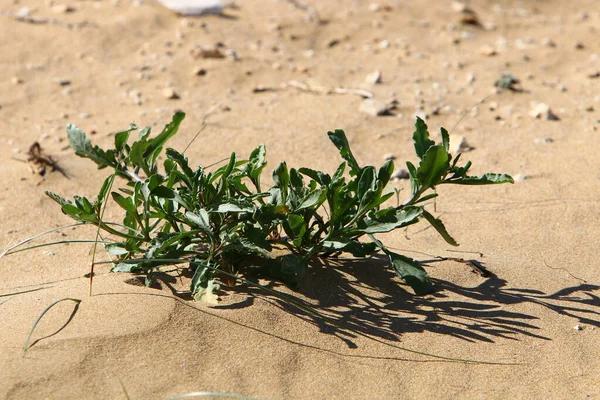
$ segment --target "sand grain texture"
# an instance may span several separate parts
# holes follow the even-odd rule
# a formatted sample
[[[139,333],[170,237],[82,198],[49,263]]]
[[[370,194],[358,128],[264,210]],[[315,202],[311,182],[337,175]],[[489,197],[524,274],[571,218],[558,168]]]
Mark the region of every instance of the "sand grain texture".
[[[475,148],[462,156],[473,161],[474,173],[505,172],[522,178],[515,185],[440,188],[437,211],[461,246],[454,250],[423,223],[382,238],[389,244],[422,261],[439,256],[472,258],[486,267],[491,276],[482,278],[463,263],[452,261],[426,263],[439,291],[426,297],[415,297],[377,260],[343,262],[331,268],[315,266],[298,292],[279,287],[334,319],[385,343],[378,343],[319,321],[269,296],[251,290],[225,296],[222,306],[210,307],[173,296],[171,289],[183,291],[186,283],[173,278],[156,290],[133,284],[128,274],[109,274],[107,266],[97,266],[93,297],[87,295],[90,246],[74,244],[36,250],[0,258],[0,294],[42,287],[46,289],[0,299],[0,399],[125,399],[124,387],[131,399],[160,399],[195,391],[230,392],[267,399],[507,399],[559,399],[600,398],[600,287],[597,245],[600,241],[598,143],[600,80],[593,74],[600,69],[600,13],[594,0],[469,2],[483,26],[460,25],[461,16],[446,2],[388,0],[379,11],[369,11],[369,1],[308,2],[325,22],[309,21],[306,13],[285,1],[241,2],[224,17],[181,18],[152,1],[70,1],[71,13],[38,0],[16,2],[1,0],[0,5],[0,69],[0,246],[70,222],[43,192],[47,188],[68,197],[74,194],[94,196],[106,174],[68,150],[64,125],[75,122],[103,147],[112,144],[112,134],[132,122],[159,130],[177,109],[186,110],[187,118],[169,146],[182,150],[205,122],[207,126],[186,154],[193,163],[211,164],[235,151],[245,155],[262,142],[268,147],[269,171],[281,161],[331,171],[338,165],[337,153],[324,134],[335,128],[344,128],[359,162],[379,165],[387,153],[395,155],[397,169],[414,158],[411,139],[415,112],[429,114],[428,125],[437,138],[440,125],[449,129],[467,112],[455,131]],[[21,161],[35,140],[65,169],[71,180],[54,171],[41,182]],[[391,115],[375,117],[359,112],[360,95],[326,93],[335,88],[369,90],[379,101],[399,100]],[[50,310],[37,328],[24,358],[22,347],[38,314],[53,301],[67,297],[83,299],[69,323],[75,304],[65,301]],[[451,357],[521,365],[494,365],[455,363],[409,353],[385,344]],[[238,58],[194,58],[196,48],[220,43]],[[523,92],[495,92],[494,83],[507,70],[520,79]],[[533,101],[547,103],[561,120],[536,119],[528,115]],[[51,240],[93,238],[94,229],[78,227],[50,235]],[[32,24],[12,17],[25,6],[33,18],[55,22]],[[366,75],[381,70],[381,83],[365,85]],[[167,100],[164,89],[171,88],[180,98]],[[480,53],[483,46],[491,46],[496,54]],[[296,80],[314,91],[288,84]],[[393,184],[406,190],[405,180]]]

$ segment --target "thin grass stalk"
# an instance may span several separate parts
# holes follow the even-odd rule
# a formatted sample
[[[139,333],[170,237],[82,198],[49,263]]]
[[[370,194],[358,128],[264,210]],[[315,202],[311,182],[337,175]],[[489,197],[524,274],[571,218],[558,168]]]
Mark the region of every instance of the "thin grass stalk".
[[[65,301],[72,301],[78,304],[82,301],[80,299],[70,298],[63,298],[54,302],[45,308],[35,321],[25,342],[23,346],[23,357],[24,357],[29,347],[30,340],[32,336],[35,329],[45,314],[53,307],[59,303]]]

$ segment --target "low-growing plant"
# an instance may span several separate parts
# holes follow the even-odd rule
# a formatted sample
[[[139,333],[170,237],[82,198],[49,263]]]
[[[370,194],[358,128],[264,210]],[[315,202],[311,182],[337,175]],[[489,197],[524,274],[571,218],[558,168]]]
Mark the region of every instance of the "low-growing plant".
[[[94,161],[100,169],[109,168],[114,172],[105,180],[95,200],[79,196],[70,201],[50,191],[45,192],[59,204],[66,215],[85,224],[91,224],[108,233],[112,239],[104,245],[106,250],[117,258],[112,271],[145,274],[147,285],[151,283],[157,270],[164,265],[184,263],[192,273],[191,290],[196,299],[212,294],[219,282],[231,287],[235,277],[252,275],[279,280],[292,287],[297,287],[314,257],[325,258],[347,253],[355,257],[368,257],[377,253],[385,254],[396,274],[418,294],[430,293],[434,288],[424,268],[415,260],[391,251],[375,236],[425,220],[434,227],[449,244],[457,245],[441,221],[424,208],[424,202],[437,196],[434,188],[444,184],[481,185],[514,182],[510,176],[502,174],[467,175],[471,162],[458,166],[460,154],[453,158],[449,153],[449,133],[441,128],[442,144],[432,142],[426,123],[417,117],[413,138],[419,165],[407,162],[411,186],[410,197],[403,203],[391,206],[388,201],[396,193],[386,189],[394,170],[394,161],[386,161],[381,167],[361,166],[353,155],[343,130],[328,131],[328,136],[340,153],[342,161],[332,175],[309,168],[291,168],[283,161],[272,172],[273,186],[263,189],[261,178],[267,164],[265,146],[259,145],[245,160],[232,153],[225,164],[211,171],[209,167],[192,166],[183,153],[171,148],[164,149],[166,142],[175,135],[185,115],[178,111],[160,134],[151,138],[149,126],[140,130],[134,124],[114,136],[114,148],[105,150],[93,145],[82,130],[72,124],[67,127],[69,141],[76,154]],[[122,224],[103,220],[103,209],[110,198],[123,210]],[[111,191],[115,177],[123,178],[126,184],[117,191]],[[129,144],[130,135],[138,130],[138,138]]]

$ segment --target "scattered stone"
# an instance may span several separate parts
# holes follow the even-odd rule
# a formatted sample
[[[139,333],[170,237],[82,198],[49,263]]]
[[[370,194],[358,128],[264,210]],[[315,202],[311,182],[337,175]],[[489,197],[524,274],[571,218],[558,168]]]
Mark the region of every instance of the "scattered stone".
[[[379,116],[388,114],[390,108],[389,104],[385,102],[372,99],[364,99],[359,108],[359,111],[368,114],[372,116]]]
[[[474,40],[476,39],[476,35],[472,32],[468,31],[462,31],[461,34],[461,38],[465,40]],[[457,44],[459,43],[454,43]]]
[[[30,16],[31,12],[31,10],[27,7],[22,7],[15,13],[15,17],[18,19],[24,19]]]
[[[340,40],[335,38],[330,40],[326,43],[326,47],[331,48],[332,48],[340,44]]]
[[[381,5],[377,3],[371,3],[368,8],[370,12],[377,12],[381,10]]]
[[[304,52],[303,54],[305,58],[313,58],[315,56],[315,52],[314,49],[309,49],[305,51]]]
[[[365,79],[365,83],[370,84],[376,84],[381,83],[381,72],[379,69],[368,74],[367,75]]]
[[[589,79],[593,79],[600,78],[600,70],[598,70],[588,74],[587,76]]]
[[[207,72],[206,69],[205,69],[201,67],[196,67],[195,69],[194,67],[193,74],[195,76],[205,76]]]
[[[11,79],[11,83],[16,85],[21,84],[24,82],[23,79],[19,78],[20,77],[13,76]]]
[[[589,14],[587,12],[583,11],[579,13],[577,19],[581,22],[585,21],[589,18]]]
[[[276,89],[264,86],[260,84],[253,88],[252,92],[255,93],[259,93],[266,92],[275,91]]]
[[[389,48],[391,44],[390,41],[386,40],[383,40],[378,43],[378,47],[381,49],[385,49]]]
[[[488,106],[489,110],[491,111],[495,111],[498,107],[498,103],[496,102],[490,102]]]
[[[588,105],[590,106],[585,107],[585,111],[590,112],[594,112],[595,110],[593,105]]]
[[[532,108],[528,114],[534,118],[547,120],[551,120],[556,121],[561,119],[555,114],[553,112],[547,104],[543,103],[532,103]]]
[[[61,78],[56,78],[55,77],[54,82],[61,86],[67,86],[71,84],[71,82],[69,79]]]
[[[70,13],[75,11],[76,9],[73,7],[66,4],[57,4],[51,7],[51,8],[54,13],[61,14]]]
[[[173,100],[175,99],[179,99],[180,97],[177,93],[173,88],[164,88],[162,92],[163,96],[167,99]]]
[[[218,43],[212,47],[198,47],[194,48],[191,52],[192,57],[197,58],[210,58],[221,59],[227,57],[223,49],[224,47],[222,43]]]
[[[534,143],[539,144],[548,144],[553,143],[554,140],[550,137],[545,137],[543,138],[536,138],[534,139]]]
[[[467,79],[466,79],[468,84],[472,84],[475,80],[475,75],[472,73],[471,73],[467,75]]]
[[[469,152],[475,148],[470,146],[467,141],[465,137],[457,134],[451,134],[449,140],[450,138],[449,152],[455,155],[459,153]]]
[[[133,103],[137,105],[141,105],[143,103],[142,98],[142,93],[137,90],[132,90],[128,92],[127,95],[133,102]]]
[[[396,156],[395,155],[391,153],[388,153],[384,155],[384,159],[385,161],[394,160],[396,159]]]
[[[224,7],[222,0],[198,0],[192,1],[170,0],[158,0],[162,5],[176,12],[181,15],[201,15],[210,14],[221,15]]]
[[[496,24],[494,22],[490,21],[491,22],[486,22],[483,24],[483,28],[487,31],[495,31],[497,28]]]
[[[392,174],[391,179],[394,180],[405,180],[410,178],[410,176],[407,170],[403,169],[400,169]]]
[[[574,43],[574,48],[577,50],[581,50],[585,49],[585,45],[582,43],[578,41]]]
[[[541,43],[542,43],[543,46],[552,48],[556,47],[556,43],[550,38],[544,38]]]
[[[520,81],[509,72],[504,73],[502,77],[496,81],[495,80],[494,86],[501,89],[506,89],[519,92],[523,90],[518,86]]]
[[[532,177],[529,175],[525,175],[520,173],[516,173],[518,174],[513,175],[513,180],[516,182],[520,182],[531,179]]]
[[[484,45],[486,46],[482,46],[479,50],[479,53],[484,56],[488,56],[489,57],[497,55],[497,52],[495,48],[489,45]]]
[[[574,328],[574,330],[579,331],[583,330],[583,327],[579,325],[575,325]]]
[[[83,119],[87,119],[91,117],[91,115],[89,113],[83,112],[79,114],[79,118]]]

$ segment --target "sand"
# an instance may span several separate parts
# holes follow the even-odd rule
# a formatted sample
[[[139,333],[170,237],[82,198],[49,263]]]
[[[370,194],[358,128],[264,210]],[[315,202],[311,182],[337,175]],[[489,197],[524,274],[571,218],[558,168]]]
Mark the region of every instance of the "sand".
[[[379,260],[346,261],[334,268],[313,268],[298,291],[276,286],[358,332],[336,328],[255,290],[226,294],[220,306],[209,306],[172,295],[188,284],[177,278],[157,289],[133,285],[132,275],[108,273],[109,266],[97,266],[93,296],[89,297],[90,244],[74,244],[43,248],[0,258],[0,295],[33,289],[38,291],[0,298],[0,399],[161,399],[196,391],[232,393],[264,399],[389,399],[393,398],[530,399],[600,398],[600,289],[597,245],[600,241],[598,147],[600,99],[599,10],[595,1],[471,1],[481,26],[463,25],[459,14],[448,1],[384,1],[377,12],[365,1],[307,2],[323,21],[285,1],[255,0],[226,10],[227,17],[181,18],[153,1],[1,1],[0,62],[0,243],[2,247],[70,222],[43,191],[94,196],[107,172],[74,155],[66,140],[65,125],[73,122],[89,133],[95,143],[108,147],[113,133],[133,122],[159,130],[178,109],[188,114],[171,146],[183,150],[204,123],[208,125],[185,154],[195,163],[210,164],[236,151],[246,155],[261,142],[267,146],[270,170],[281,161],[332,171],[340,159],[324,133],[335,128],[344,129],[361,164],[378,164],[391,153],[401,169],[406,160],[415,161],[411,141],[415,113],[424,116],[437,139],[440,126],[450,129],[466,114],[454,131],[475,148],[462,156],[473,161],[473,173],[504,172],[519,178],[513,186],[440,188],[436,211],[462,246],[453,249],[423,223],[383,237],[387,244],[425,263],[438,291],[425,297],[414,296]],[[24,164],[30,144],[38,141],[71,178],[49,170],[43,181]],[[334,94],[334,88],[369,90],[377,101],[398,100],[392,115],[375,117],[358,111],[363,100],[357,93]],[[50,234],[47,240],[93,239],[94,229],[81,227]],[[25,356],[22,348],[37,317],[50,303],[63,298],[81,299],[80,305],[65,300],[51,309],[38,325]],[[520,91],[498,91],[493,83],[508,71],[521,80]],[[485,278],[458,261],[431,262],[436,256],[478,260],[490,274]],[[198,58],[198,47],[220,43],[225,59]],[[560,120],[531,117],[534,102],[546,103]],[[485,361],[501,365],[453,362],[405,351],[396,346],[446,357]],[[379,69],[382,83],[365,85],[365,76]],[[14,17],[22,7],[29,7],[28,21]],[[407,189],[405,180],[392,184]]]

